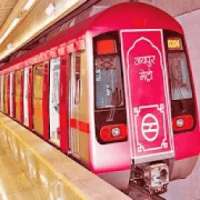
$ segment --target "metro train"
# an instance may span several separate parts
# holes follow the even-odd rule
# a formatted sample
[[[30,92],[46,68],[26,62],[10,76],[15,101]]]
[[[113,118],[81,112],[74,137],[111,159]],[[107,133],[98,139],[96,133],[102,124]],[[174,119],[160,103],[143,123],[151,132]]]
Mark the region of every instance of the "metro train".
[[[175,19],[160,9],[141,3],[122,3],[111,7],[61,32],[47,42],[39,45],[21,56],[12,59],[3,66],[0,72],[0,110],[4,113],[61,150],[65,154],[69,155],[93,172],[119,188],[126,188],[130,181],[141,185],[151,192],[164,192],[170,180],[187,177],[192,171],[196,163],[200,149],[200,137],[198,113],[190,63],[182,27]]]

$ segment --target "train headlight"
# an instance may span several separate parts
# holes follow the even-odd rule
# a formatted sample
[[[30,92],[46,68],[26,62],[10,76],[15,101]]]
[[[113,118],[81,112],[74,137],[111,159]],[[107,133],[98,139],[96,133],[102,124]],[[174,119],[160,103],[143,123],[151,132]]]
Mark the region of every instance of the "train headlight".
[[[183,131],[192,129],[194,125],[194,119],[192,115],[188,114],[187,116],[187,114],[185,115],[175,116],[173,119],[173,130],[176,131]]]
[[[114,137],[118,137],[121,133],[120,128],[113,128],[111,131],[112,136]]]
[[[176,122],[176,126],[180,128],[182,128],[184,125],[184,119],[177,119]]]
[[[112,142],[124,141],[127,140],[127,131],[126,124],[112,124],[114,125],[109,125],[103,126],[100,130],[100,140],[105,143]]]
[[[144,170],[144,177],[145,183],[149,191],[153,191],[157,193],[162,192],[166,189],[166,187],[169,182],[169,170],[167,164],[163,163],[157,163],[159,164],[155,164],[145,167]]]

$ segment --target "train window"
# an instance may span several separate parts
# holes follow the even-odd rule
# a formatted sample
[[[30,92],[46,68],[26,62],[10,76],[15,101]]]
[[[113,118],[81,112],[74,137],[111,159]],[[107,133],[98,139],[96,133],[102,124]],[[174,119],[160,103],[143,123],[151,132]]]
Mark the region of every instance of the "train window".
[[[109,34],[103,37],[97,38],[94,45],[95,47],[95,76],[96,104],[96,108],[99,109],[107,108],[118,107],[124,106],[124,101],[122,81],[122,72],[119,51],[117,48],[117,37]]]
[[[93,44],[94,48],[94,69],[95,107],[95,119],[96,135],[97,139],[100,144],[105,144],[117,142],[122,142],[127,140],[126,120],[125,98],[124,94],[122,65],[121,62],[120,45],[119,36],[118,32],[110,32],[98,36],[94,38]],[[119,132],[116,134],[114,133]]]
[[[81,57],[81,53],[79,52],[74,52],[76,53],[72,53],[71,58],[72,71],[73,71],[72,73],[74,74],[72,78],[73,83],[74,87],[73,94],[73,101],[75,105],[78,105],[80,102],[80,87],[81,89],[80,73]]]
[[[188,62],[182,38],[182,36],[177,35],[177,33],[170,32],[166,32],[167,36],[166,44],[167,50],[167,54],[169,73],[169,80],[171,96],[171,102],[172,118],[174,134],[175,133],[191,130],[195,127],[195,105],[193,95],[192,82],[190,74]]]
[[[172,52],[174,53],[169,53],[168,56],[169,70],[170,76],[171,94],[172,100],[189,99],[193,98],[192,97],[192,92],[190,80],[187,63],[186,56],[184,52]]]
[[[37,65],[39,66],[35,66],[34,69],[34,81],[33,79],[34,83],[33,98],[42,99],[43,93],[42,87],[43,85],[43,79],[44,69],[43,65]]]
[[[22,70],[17,70],[15,73],[15,84],[14,82],[15,86],[15,117],[17,121],[21,121],[22,119],[22,115],[20,114],[22,114],[21,110],[22,112],[22,107],[21,103],[22,99],[21,100],[22,96],[22,86],[21,88],[22,84]]]

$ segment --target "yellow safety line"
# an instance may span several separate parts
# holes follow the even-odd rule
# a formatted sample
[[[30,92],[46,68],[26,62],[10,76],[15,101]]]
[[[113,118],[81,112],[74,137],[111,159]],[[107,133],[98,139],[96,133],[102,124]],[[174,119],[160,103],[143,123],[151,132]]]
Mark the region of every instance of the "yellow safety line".
[[[87,199],[83,192],[78,189],[71,183],[70,182],[66,177],[59,173],[54,170],[54,169],[49,162],[45,160],[42,156],[39,155],[35,149],[30,146],[25,142],[23,140],[18,134],[16,134],[14,130],[13,130],[9,127],[2,123],[2,116],[0,116],[0,122],[3,127],[9,131],[18,139],[21,144],[25,146],[25,148],[27,148],[42,162],[46,165],[48,169],[52,171],[53,174],[54,172],[54,175],[58,177],[58,179],[62,180],[67,187],[68,187],[76,194],[81,198],[79,199]]]

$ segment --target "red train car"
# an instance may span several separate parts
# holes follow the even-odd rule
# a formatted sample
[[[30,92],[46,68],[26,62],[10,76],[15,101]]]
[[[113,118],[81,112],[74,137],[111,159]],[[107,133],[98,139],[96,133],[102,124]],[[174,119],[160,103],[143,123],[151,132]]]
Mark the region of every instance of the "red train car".
[[[138,181],[151,191],[164,191],[169,180],[187,177],[193,169],[200,150],[200,137],[196,103],[191,71],[183,30],[178,22],[166,13],[154,7],[140,3],[124,3],[112,7],[64,31],[49,41],[37,47],[24,55],[9,62],[0,73],[1,95],[1,111],[5,113],[39,135],[44,139],[57,146],[63,152],[75,158],[81,163],[91,170],[118,187],[123,187],[127,186],[131,175],[131,180]]]

